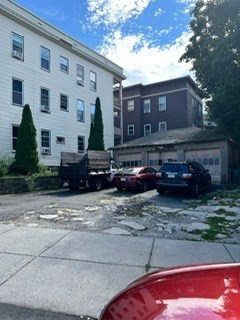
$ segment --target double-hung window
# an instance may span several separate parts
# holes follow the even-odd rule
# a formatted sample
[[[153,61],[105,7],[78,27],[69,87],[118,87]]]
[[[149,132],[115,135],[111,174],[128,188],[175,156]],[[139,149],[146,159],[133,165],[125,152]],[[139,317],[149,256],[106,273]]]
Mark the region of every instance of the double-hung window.
[[[85,106],[84,101],[80,100],[77,100],[77,121],[82,122],[84,122],[85,118]]]
[[[41,47],[41,67],[43,70],[50,71],[50,50],[44,47]]]
[[[15,59],[23,60],[24,54],[24,40],[23,36],[21,36],[17,34],[13,33],[12,36],[12,57],[17,58]]]
[[[19,125],[12,125],[12,150],[15,151],[16,151],[17,139],[18,135]]]
[[[85,137],[83,136],[78,136],[78,153],[83,153],[85,150]]]
[[[128,136],[130,136],[134,135],[134,124],[130,124],[129,126],[128,124]]]
[[[151,134],[151,124],[145,124],[144,127],[144,136],[147,136]]]
[[[159,111],[165,111],[166,109],[166,96],[161,96],[158,98],[159,106]]]
[[[84,86],[84,67],[80,65],[77,64],[77,84],[81,86]]]
[[[12,104],[19,105],[19,106],[23,106],[23,81],[15,78],[13,78],[12,81]]]
[[[127,103],[127,111],[134,111],[134,100],[128,100]]]
[[[91,71],[90,72],[90,90],[95,91],[97,90],[97,82],[96,84],[97,79],[96,79],[97,77],[95,72]]]
[[[165,122],[159,122],[159,131],[166,131],[167,129],[167,123]]]
[[[60,109],[64,111],[68,111],[68,96],[63,94],[60,94]]]
[[[150,99],[144,99],[143,102],[143,109],[144,113],[150,113],[151,112],[151,108]]]
[[[41,130],[41,154],[49,155],[51,150],[51,135],[49,130]]]
[[[49,112],[50,110],[50,90],[46,88],[41,88],[41,97],[40,95],[41,111],[43,112]]]
[[[70,72],[69,71],[69,63],[68,59],[62,56],[60,56],[60,70],[66,73]]]
[[[91,124],[94,120],[95,112],[95,104],[90,104],[90,118]]]

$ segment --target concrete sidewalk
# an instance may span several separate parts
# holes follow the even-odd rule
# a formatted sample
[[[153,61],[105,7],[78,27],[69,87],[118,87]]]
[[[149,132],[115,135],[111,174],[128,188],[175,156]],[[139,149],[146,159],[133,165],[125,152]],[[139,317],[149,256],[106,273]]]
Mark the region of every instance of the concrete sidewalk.
[[[177,265],[216,262],[240,262],[240,245],[189,241],[131,237],[93,233],[77,232],[65,230],[23,227],[1,224],[0,229],[0,305],[12,305],[73,315],[89,315],[95,317],[99,317],[102,308],[111,298],[133,280],[146,272],[146,268],[150,265],[150,271],[159,268]]]

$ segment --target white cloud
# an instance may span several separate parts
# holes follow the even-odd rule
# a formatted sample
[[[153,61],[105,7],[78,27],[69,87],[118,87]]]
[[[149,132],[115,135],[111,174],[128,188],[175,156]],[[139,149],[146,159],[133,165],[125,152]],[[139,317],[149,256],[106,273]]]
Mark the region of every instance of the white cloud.
[[[123,24],[129,19],[139,16],[147,7],[152,0],[87,0],[87,4],[90,15],[89,19],[91,23],[98,27],[101,23],[107,26]]]
[[[191,74],[190,73],[191,64],[181,63],[177,61],[184,52],[185,48],[189,41],[190,35],[187,33],[182,34],[182,36],[176,39],[174,43],[162,47],[158,46],[153,46],[150,42],[146,40],[142,34],[135,35],[131,35],[123,37],[121,31],[116,31],[112,37],[105,38],[105,42],[101,48],[101,53],[120,66],[124,68],[124,73],[128,79],[124,82],[124,86],[140,83],[147,84],[167,80]]]

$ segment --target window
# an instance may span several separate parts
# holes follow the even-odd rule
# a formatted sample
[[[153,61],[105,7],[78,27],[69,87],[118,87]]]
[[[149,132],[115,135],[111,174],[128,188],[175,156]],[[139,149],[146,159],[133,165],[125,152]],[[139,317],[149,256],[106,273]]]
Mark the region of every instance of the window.
[[[150,99],[144,99],[143,102],[143,109],[144,113],[150,113],[151,112],[151,108]]]
[[[60,70],[67,73],[69,72],[69,63],[68,59],[61,56],[60,57]]]
[[[166,109],[166,96],[162,96],[158,98],[159,102],[159,111],[165,111]]]
[[[60,109],[64,111],[68,111],[68,96],[64,95],[65,94],[60,94]]]
[[[50,131],[46,130],[41,130],[41,154],[48,155],[50,154]]]
[[[78,136],[78,153],[83,153],[85,150],[85,140],[84,136]]]
[[[50,71],[50,50],[46,48],[42,47],[41,48],[41,68],[47,71]]]
[[[12,81],[12,103],[16,105],[23,106],[23,82],[24,81],[13,78]]]
[[[80,100],[77,100],[77,121],[84,122],[85,120],[85,106],[84,101]]]
[[[15,151],[16,151],[17,140],[19,127],[18,125],[12,125],[12,150]]]
[[[59,136],[57,137],[56,138],[56,143],[59,144],[65,144],[65,137],[61,137]]]
[[[151,134],[151,124],[145,124],[144,127],[144,136],[147,136]]]
[[[23,60],[24,48],[23,42],[24,38],[21,36],[14,33],[12,35],[12,57],[17,58],[15,59]]]
[[[80,65],[77,65],[77,84],[81,86],[84,86],[84,67]]]
[[[128,126],[128,136],[130,136],[134,135],[134,126],[135,125],[131,124],[129,125]]]
[[[167,123],[165,122],[159,122],[159,131],[166,131],[167,129]]]
[[[41,111],[44,112],[49,112],[50,110],[50,105],[49,100],[50,100],[49,96],[50,98],[50,93],[49,89],[43,88],[41,88]]]
[[[93,122],[94,121],[95,109],[95,104],[90,104],[90,121]]]
[[[96,73],[92,71],[90,71],[90,90],[95,91],[97,90],[96,81]]]
[[[134,100],[128,100],[127,103],[127,111],[134,111]]]

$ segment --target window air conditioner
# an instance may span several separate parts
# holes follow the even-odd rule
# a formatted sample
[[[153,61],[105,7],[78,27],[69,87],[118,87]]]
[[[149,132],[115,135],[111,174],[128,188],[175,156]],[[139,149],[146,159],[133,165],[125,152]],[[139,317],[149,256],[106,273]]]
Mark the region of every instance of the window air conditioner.
[[[13,50],[12,52],[12,56],[15,58],[22,60],[23,58],[23,54],[20,52],[16,50]]]
[[[41,154],[45,155],[49,155],[50,153],[50,149],[45,147],[46,148],[41,148]]]
[[[83,86],[84,86],[84,82],[83,79],[79,78],[77,78],[77,84]]]
[[[45,112],[49,112],[49,106],[47,105],[41,105],[41,111]]]

